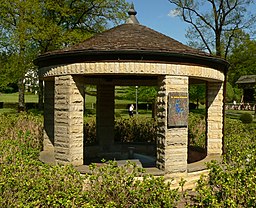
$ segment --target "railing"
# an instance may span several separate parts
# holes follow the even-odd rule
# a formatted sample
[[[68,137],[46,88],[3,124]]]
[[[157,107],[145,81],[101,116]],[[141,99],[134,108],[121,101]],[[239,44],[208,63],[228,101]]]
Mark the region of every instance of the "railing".
[[[242,103],[238,104],[230,103],[226,103],[225,105],[225,109],[228,110],[244,110],[255,111],[256,105],[256,103]]]

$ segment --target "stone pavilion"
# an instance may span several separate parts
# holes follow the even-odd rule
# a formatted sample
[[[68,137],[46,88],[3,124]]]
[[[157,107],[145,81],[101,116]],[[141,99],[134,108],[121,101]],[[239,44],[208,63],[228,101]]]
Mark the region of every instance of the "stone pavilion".
[[[199,170],[188,164],[188,106],[189,102],[188,91],[189,83],[202,82],[207,85],[206,100],[206,116],[207,154],[206,158],[219,158],[223,152],[224,91],[227,71],[229,64],[224,60],[202,51],[196,50],[160,33],[140,24],[137,19],[135,9],[131,8],[128,13],[129,17],[126,23],[96,35],[79,44],[60,50],[49,52],[39,56],[35,61],[39,69],[39,77],[44,83],[44,149],[41,155],[52,155],[52,160],[58,164],[72,164],[78,167],[83,167],[87,157],[91,154],[100,154],[116,152],[119,147],[114,141],[114,110],[115,106],[114,99],[115,86],[158,86],[159,90],[157,101],[158,137],[156,145],[156,156],[155,169],[167,178],[177,175],[185,178]],[[86,84],[97,85],[96,122],[98,144],[92,150],[83,145],[84,137],[84,89]]]

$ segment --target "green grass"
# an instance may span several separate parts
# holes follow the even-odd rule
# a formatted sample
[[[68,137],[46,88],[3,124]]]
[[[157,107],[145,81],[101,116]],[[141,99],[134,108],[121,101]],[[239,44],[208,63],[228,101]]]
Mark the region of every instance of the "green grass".
[[[116,99],[115,100],[115,104],[119,105],[121,104],[125,107],[121,109],[115,109],[115,116],[118,117],[127,118],[129,117],[128,112],[126,108],[126,105],[131,103],[135,103],[135,101],[133,100],[128,100],[122,97],[123,94],[125,89],[122,87],[117,87],[115,94]],[[96,96],[86,95],[85,99],[86,101],[87,116],[90,117],[94,117],[95,115],[96,101]],[[9,93],[11,94],[0,93],[0,102],[11,103],[18,103],[18,93]],[[30,94],[25,94],[25,102],[28,103],[37,103],[38,101],[38,95]],[[139,109],[138,113],[140,113],[136,116],[145,117],[151,117],[151,110],[146,111],[146,110]],[[9,113],[16,112],[16,109],[4,108],[5,109],[0,109],[0,113]]]
[[[241,114],[245,113],[249,113],[252,114],[253,118],[253,123],[256,123],[256,117],[255,112],[251,110],[252,111],[244,110],[226,110],[225,113],[226,111],[226,115],[228,118],[235,119],[239,119],[241,115]]]
[[[18,93],[9,93],[11,94],[0,93],[0,102],[13,103],[18,103]],[[38,95],[32,94],[25,94],[25,102],[28,103],[37,103],[38,101]]]
[[[2,108],[4,109],[0,109],[0,114],[10,114],[17,113],[17,110],[16,109],[8,108]]]

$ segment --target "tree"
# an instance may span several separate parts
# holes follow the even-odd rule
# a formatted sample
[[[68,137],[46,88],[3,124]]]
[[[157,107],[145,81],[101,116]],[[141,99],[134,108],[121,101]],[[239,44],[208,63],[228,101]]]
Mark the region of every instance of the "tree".
[[[197,110],[199,106],[199,102],[204,103],[205,103],[206,91],[206,85],[204,84],[191,84],[189,87],[189,98],[190,102],[196,102],[196,106]]]
[[[72,45],[89,37],[95,33],[103,31],[112,23],[116,24],[123,19],[128,8],[128,4],[123,0],[111,0],[107,1],[101,0],[11,0],[0,0],[0,51],[8,53],[8,67],[4,68],[10,73],[15,72],[15,76],[11,78],[18,82],[19,90],[19,108],[24,109],[24,76],[27,70],[34,67],[32,61],[38,54]]]
[[[146,102],[153,103],[155,100],[157,95],[157,91],[156,87],[140,86],[138,88],[138,97],[137,97],[140,102]],[[137,99],[136,98],[136,90],[135,86],[131,86],[131,87],[126,88],[125,95],[126,99],[133,100]]]
[[[228,73],[228,79],[232,86],[235,86],[235,82],[239,79],[240,76],[245,75],[255,75],[256,73],[256,42],[255,40],[251,40],[249,35],[248,34],[243,36],[243,39],[239,39],[241,40],[233,46],[231,55],[228,57],[228,61],[229,61],[231,65],[230,69]]]
[[[158,92],[157,87],[143,86],[139,86],[137,90],[137,98],[139,102],[144,102],[153,104],[152,105],[152,118],[155,118],[156,112],[156,104],[157,90]],[[135,86],[131,86],[126,88],[125,95],[126,99],[132,100],[136,100],[136,88]]]
[[[6,63],[7,61],[7,57],[5,53],[0,53],[0,74],[1,72],[0,81],[0,92],[4,89],[6,88],[10,81],[8,79],[9,77],[5,75],[7,74],[5,68]]]
[[[42,53],[53,50],[62,48],[82,41],[96,33],[104,31],[112,25],[116,25],[126,18],[126,12],[128,9],[128,5],[125,0],[72,0],[45,0],[40,3],[41,11],[39,15],[40,21],[34,21],[33,23],[36,34],[33,38],[40,47],[40,52]]]
[[[3,0],[0,4],[1,9],[0,12],[0,19],[1,29],[0,33],[1,41],[1,51],[5,51],[8,55],[8,60],[5,69],[8,73],[10,79],[10,74],[12,74],[11,80],[18,83],[19,93],[19,109],[22,110],[24,109],[24,86],[23,82],[26,70],[33,64],[30,59],[31,55],[34,58],[32,54],[30,38],[31,38],[31,24],[33,17],[32,15],[34,10],[33,7],[34,6],[32,1],[21,1],[17,0],[11,1],[7,1]]]
[[[200,49],[208,51],[210,54],[214,54],[221,57],[226,58],[229,52],[232,42],[237,31],[242,30],[249,29],[254,24],[256,19],[256,15],[249,12],[249,8],[251,8],[251,5],[255,4],[255,0],[185,0],[167,0],[172,4],[176,5],[176,14],[179,14],[186,23],[190,24],[189,28],[186,35],[189,40],[189,44]]]

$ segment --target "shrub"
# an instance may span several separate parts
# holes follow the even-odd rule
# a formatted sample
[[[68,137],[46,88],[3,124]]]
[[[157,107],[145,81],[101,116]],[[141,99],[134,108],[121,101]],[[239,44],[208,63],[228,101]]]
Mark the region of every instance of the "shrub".
[[[249,113],[245,113],[241,114],[241,115],[239,119],[244,123],[247,124],[248,123],[252,123],[253,119],[253,116]]]
[[[188,127],[189,127],[188,133],[189,137],[189,145],[196,146],[200,147],[205,148],[206,140],[206,127],[205,116],[203,115],[190,112],[189,115],[188,121],[189,123]]]
[[[115,125],[115,141],[122,142],[145,142],[152,143],[156,142],[157,136],[157,122],[152,119],[146,118],[138,118],[132,117],[134,118],[124,119],[120,119],[116,120]]]
[[[43,163],[38,160],[39,153],[41,149],[41,126],[42,120],[27,114],[20,114],[11,116],[1,116],[2,124],[0,127],[0,200],[1,207],[94,207],[175,207],[179,198],[178,189],[170,190],[170,183],[165,183],[162,177],[155,178],[149,175],[142,175],[144,171],[130,162],[123,166],[117,166],[116,162],[110,162],[100,167],[96,167],[96,165],[91,165],[91,173],[84,177],[71,166],[51,166]],[[141,180],[137,179],[142,176]]]
[[[24,138],[15,140],[11,139],[5,139],[0,144],[0,201],[1,207],[72,207],[75,199],[80,196],[82,189],[82,182],[80,174],[70,166],[49,166],[38,161],[39,151],[31,146],[29,143],[29,136],[28,133],[24,135],[18,135]]]
[[[256,167],[256,130],[255,125],[245,125],[239,120],[226,119],[225,137],[226,151],[223,162],[218,162],[214,161],[208,164],[210,172],[208,177],[202,177],[199,181],[196,189],[197,193],[193,201],[197,207],[256,207]]]
[[[90,207],[169,207],[175,207],[179,198],[178,190],[176,189],[170,190],[170,183],[165,183],[163,177],[155,177],[148,175],[144,175],[142,178],[143,169],[137,167],[134,163],[128,162],[122,166],[117,166],[116,162],[111,161],[98,168],[95,164],[90,166],[91,173],[87,179],[88,190],[84,192],[83,200],[87,202],[86,206]],[[141,180],[137,179],[142,176]]]
[[[84,126],[84,134],[85,140],[84,140],[86,145],[91,144],[95,144],[96,142],[96,121],[93,119],[89,119],[91,120],[88,120]]]
[[[114,128],[115,134],[115,141],[118,142],[144,142],[153,143],[156,141],[157,135],[157,122],[152,119],[146,118],[138,118],[132,117],[134,118],[125,119],[121,119],[123,118],[116,119]],[[91,119],[90,120],[86,120],[86,123],[84,127],[85,143],[87,144],[91,144],[96,143],[96,124],[95,120]]]
[[[31,147],[37,150],[41,150],[43,145],[43,121],[41,116],[34,116],[31,114],[23,113],[19,113],[21,114],[0,115],[1,124],[0,127],[0,142],[1,142],[6,139],[16,140],[22,142],[20,143],[24,143],[26,142],[28,147]]]

